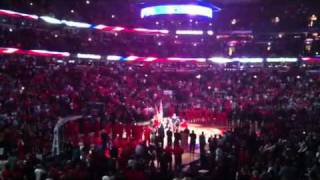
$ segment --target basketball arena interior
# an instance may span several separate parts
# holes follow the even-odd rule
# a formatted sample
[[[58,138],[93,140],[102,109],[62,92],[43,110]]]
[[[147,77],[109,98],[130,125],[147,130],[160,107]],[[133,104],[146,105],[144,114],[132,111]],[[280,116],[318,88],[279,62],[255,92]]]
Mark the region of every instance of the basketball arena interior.
[[[0,0],[0,179],[7,180],[201,180],[320,180],[320,90],[320,0],[23,0]]]

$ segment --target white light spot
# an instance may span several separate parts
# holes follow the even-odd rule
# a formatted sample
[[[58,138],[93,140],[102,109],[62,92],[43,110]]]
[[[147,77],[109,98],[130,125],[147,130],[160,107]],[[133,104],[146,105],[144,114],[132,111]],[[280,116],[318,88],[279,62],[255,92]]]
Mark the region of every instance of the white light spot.
[[[280,22],[280,18],[279,17],[275,17],[272,21],[275,25],[276,24]]]
[[[232,19],[231,22],[232,26],[233,25],[237,24],[237,20],[236,19]]]

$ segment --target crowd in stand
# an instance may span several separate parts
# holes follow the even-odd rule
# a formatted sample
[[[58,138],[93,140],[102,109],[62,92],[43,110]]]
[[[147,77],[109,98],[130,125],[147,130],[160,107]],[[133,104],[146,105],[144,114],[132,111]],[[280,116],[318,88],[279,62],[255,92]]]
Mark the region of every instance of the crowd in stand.
[[[153,63],[76,60],[21,56],[0,56],[0,180],[32,180],[51,179],[55,180],[120,179],[140,180],[149,179],[206,179],[231,180],[320,180],[320,126],[319,121],[320,109],[320,80],[318,66],[305,66],[293,63],[269,67],[266,63],[259,66],[238,64],[221,65],[206,63],[180,62]],[[132,28],[139,27],[170,30],[169,36],[150,36],[125,33],[109,33],[50,25],[40,21],[32,21],[1,16],[0,35],[0,46],[27,49],[42,49],[75,53],[93,53],[107,55],[159,57],[200,57],[223,56],[240,57],[297,56],[306,52],[306,45],[311,42],[309,53],[313,55],[319,46],[319,3],[315,0],[306,2],[301,0],[276,2],[272,0],[242,6],[225,5],[214,17],[214,23],[209,20],[201,22],[194,19],[181,22],[161,19],[138,20],[139,7],[128,0],[112,0],[54,1],[3,1],[0,8],[39,15],[46,15],[62,19]],[[172,128],[158,122],[147,124],[159,112],[160,103],[165,117],[178,116],[184,122],[224,126],[228,126],[227,131],[218,136],[190,131],[187,126]],[[82,115],[81,119],[65,124],[59,133],[61,150],[59,155],[52,153],[53,130],[59,118]],[[214,34],[190,37],[176,36],[175,29],[190,29],[213,30]],[[183,156],[196,157],[199,153],[199,161],[183,164]],[[240,38],[231,32],[235,30],[249,30],[249,34]],[[235,54],[228,53],[235,45]],[[222,38],[226,33],[229,38]]]
[[[20,57],[2,57],[1,65],[0,98],[1,127],[0,134],[1,159],[7,161],[2,172],[3,179],[32,179],[36,178],[67,179],[147,179],[170,179],[175,178],[267,180],[280,179],[319,179],[319,123],[317,122],[319,113],[319,80],[318,72],[294,65],[273,68],[263,67],[240,70],[209,64],[179,63],[124,63],[118,62],[94,63],[59,63],[52,59]],[[187,121],[213,124],[221,122],[221,115],[216,119],[202,112],[221,114],[229,121],[230,130],[222,136],[210,137],[206,134],[194,134],[183,128],[181,132],[164,130],[162,126],[153,129],[135,125],[135,123],[150,120],[155,112],[154,108],[162,102],[165,116],[171,116],[175,113]],[[58,117],[86,114],[92,102],[104,104],[102,113],[93,113],[94,118],[82,120],[65,126],[62,155],[55,157],[51,156],[52,131]],[[195,163],[185,167],[180,164],[183,152],[194,152],[196,138],[200,146],[200,164]],[[205,114],[199,117],[199,112]],[[163,142],[166,136],[168,142]],[[189,141],[190,148],[186,148]]]
[[[108,33],[85,29],[71,28],[61,25],[48,24],[41,21],[32,21],[1,16],[1,41],[0,46],[17,47],[24,49],[42,49],[60,51],[105,54],[105,53],[121,55],[152,56],[162,57],[181,56],[209,57],[214,56],[228,56],[230,44],[234,43],[235,51],[231,56],[286,56],[315,55],[319,48],[319,3],[311,1],[307,3],[297,0],[284,6],[274,2],[253,4],[246,6],[230,6],[222,7],[222,11],[214,15],[214,20],[202,25],[196,25],[196,21],[188,22],[187,26],[179,25],[179,21],[173,21],[174,24],[155,23],[156,20],[144,21],[140,24],[132,19],[139,19],[138,13],[131,12],[140,9],[125,6],[127,0],[119,2],[94,1],[87,5],[85,0],[78,4],[71,2],[61,8],[58,3],[53,5],[48,2],[40,1],[30,6],[28,2],[22,3],[4,2],[3,9],[19,10],[25,13],[34,13],[40,15],[47,15],[62,19],[114,26],[133,28],[169,29],[171,33],[167,36],[148,36],[139,34],[118,32]],[[174,33],[178,29],[204,30],[204,36],[181,36]],[[252,33],[237,35],[232,31],[246,31]],[[312,44],[310,50],[306,50],[305,46],[308,40]],[[208,29],[214,32],[212,36],[205,35]],[[119,13],[114,12],[115,7],[119,7]],[[71,8],[76,13],[70,13]],[[225,35],[230,38],[220,38]],[[114,7],[109,10],[105,7]],[[121,13],[121,9],[125,12],[131,13]],[[94,8],[95,13],[91,13]]]
[[[260,33],[254,32],[246,34],[234,34],[229,31],[215,32],[213,36],[204,35],[191,37],[190,35],[175,35],[175,30],[171,31],[169,35],[162,36],[152,35],[144,35],[140,33],[131,33],[119,32],[107,33],[102,31],[61,27],[62,26],[54,26],[37,22],[32,23],[18,19],[1,17],[2,23],[0,27],[1,47],[12,47],[24,49],[40,49],[56,51],[61,51],[73,53],[86,53],[108,55],[114,54],[116,55],[127,56],[131,55],[149,57],[201,57],[224,56],[229,56],[229,47],[235,47],[232,56],[237,57],[247,56],[250,57],[278,56],[289,57],[303,55],[313,55],[318,51],[319,43],[318,38],[319,34],[314,30],[307,31],[297,31],[297,33],[285,32],[272,32]],[[312,39],[310,50],[305,50],[305,44],[307,39]]]
[[[111,1],[97,0],[93,1],[87,0],[64,2],[66,1],[59,0],[54,3],[46,1],[34,1],[30,0],[25,2],[4,0],[1,6],[4,9],[18,10],[25,13],[47,15],[54,16],[60,19],[63,19],[101,24],[135,26],[147,26],[148,28],[161,29],[171,27],[188,27],[192,29],[198,29],[207,28],[208,24],[213,23],[213,28],[219,31],[232,30],[237,30],[241,29],[259,31],[288,31],[307,29],[312,14],[319,14],[319,4],[317,0],[301,1],[303,0],[284,0],[280,2],[275,0],[259,1],[254,1],[254,3],[250,3],[250,0],[242,4],[238,1],[232,1],[235,3],[225,4],[225,1],[215,1],[213,4],[223,9],[219,12],[214,14],[213,22],[206,20],[205,23],[195,21],[191,22],[186,18],[182,21],[173,21],[172,18],[166,18],[162,17],[144,21],[140,21],[140,9],[145,6],[162,3],[164,4],[173,3],[171,1],[143,2],[146,4],[140,4],[144,1],[133,2],[128,0],[109,0]],[[182,3],[187,1],[176,1],[175,3]],[[233,19],[237,19],[235,23],[231,23]],[[159,20],[159,24],[154,22]],[[197,1],[188,1],[194,3]],[[317,22],[315,26],[320,25]],[[278,16],[278,20],[274,19]]]

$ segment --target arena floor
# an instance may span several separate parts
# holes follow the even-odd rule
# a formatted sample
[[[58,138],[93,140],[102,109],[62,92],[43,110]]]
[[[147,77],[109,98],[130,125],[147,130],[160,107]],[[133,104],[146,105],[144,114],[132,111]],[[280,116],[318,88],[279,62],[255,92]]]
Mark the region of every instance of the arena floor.
[[[192,129],[197,135],[196,146],[196,150],[194,154],[190,153],[189,150],[190,149],[185,149],[185,154],[184,152],[182,159],[183,161],[183,165],[187,165],[191,163],[192,162],[199,160],[200,156],[199,147],[199,136],[203,131],[207,140],[210,136],[219,135],[223,134],[227,129],[228,128],[224,126],[206,125],[199,124],[195,124],[191,123],[193,124],[188,124],[188,127],[191,133]]]

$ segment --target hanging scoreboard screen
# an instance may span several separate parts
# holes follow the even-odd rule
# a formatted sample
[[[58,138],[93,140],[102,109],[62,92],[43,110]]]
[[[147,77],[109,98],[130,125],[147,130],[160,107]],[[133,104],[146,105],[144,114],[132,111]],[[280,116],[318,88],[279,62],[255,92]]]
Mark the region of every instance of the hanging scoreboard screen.
[[[197,16],[201,16],[209,18],[213,18],[213,12],[221,10],[219,9],[220,8],[201,5],[193,4],[176,4],[174,5],[162,5],[152,6],[146,7],[141,9],[140,16],[141,18],[150,17],[148,16],[167,15],[184,15]]]

